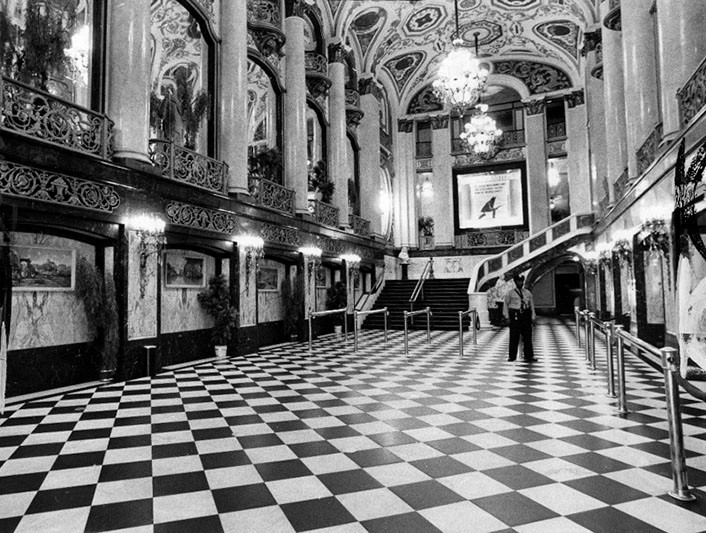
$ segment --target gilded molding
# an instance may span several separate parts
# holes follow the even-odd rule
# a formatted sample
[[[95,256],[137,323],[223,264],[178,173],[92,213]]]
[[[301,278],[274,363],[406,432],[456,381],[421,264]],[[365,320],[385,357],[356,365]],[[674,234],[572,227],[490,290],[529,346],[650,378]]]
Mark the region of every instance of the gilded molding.
[[[569,109],[572,109],[580,105],[585,105],[585,93],[583,89],[578,89],[580,90],[573,91],[569,93],[564,96],[566,102]]]
[[[398,119],[398,132],[405,133],[412,133],[414,128],[414,121],[405,119]]]
[[[535,99],[531,100],[523,101],[527,116],[531,116],[541,114],[545,111],[546,103],[543,99]]]
[[[0,161],[0,194],[22,198],[87,209],[110,213],[120,206],[121,200],[114,187],[82,179],[44,171],[6,161]]]
[[[431,125],[433,130],[446,129],[449,127],[449,115],[438,115],[430,117]]]
[[[581,55],[584,56],[593,51],[601,44],[602,40],[601,29],[599,28],[592,32],[588,32],[584,33],[584,38],[583,43],[581,49]]]
[[[190,227],[227,234],[232,234],[236,229],[238,225],[235,214],[178,202],[170,202],[167,206],[165,210],[169,222],[173,224]]]
[[[288,227],[265,223],[262,226],[260,230],[260,236],[267,242],[284,244],[294,246],[301,246],[301,238],[298,232],[295,228]]]

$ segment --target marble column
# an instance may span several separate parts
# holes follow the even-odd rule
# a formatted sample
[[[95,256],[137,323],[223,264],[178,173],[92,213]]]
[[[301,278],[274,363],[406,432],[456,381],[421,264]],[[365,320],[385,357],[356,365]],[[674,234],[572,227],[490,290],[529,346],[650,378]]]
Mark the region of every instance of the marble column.
[[[591,212],[593,203],[592,197],[589,158],[588,125],[587,107],[585,103],[585,95],[583,90],[577,90],[565,96],[566,108],[567,145],[568,163],[569,197],[571,214]]]
[[[547,157],[545,137],[545,125],[544,114],[545,104],[543,100],[533,100],[526,103],[525,112],[526,162],[527,166],[528,202],[530,234],[534,234],[542,230],[550,225],[550,217],[547,182]]]
[[[637,151],[652,132],[659,121],[658,95],[657,90],[658,83],[656,70],[654,29],[650,3],[643,0],[621,0],[620,8],[621,12],[624,76],[629,82],[624,84],[625,97],[627,161],[629,179],[639,178]]]
[[[115,158],[135,161],[152,165],[148,156],[149,126],[150,54],[151,45],[150,40],[150,1],[114,0],[110,2],[109,21],[108,56],[110,66],[108,84],[108,115],[115,123]]]
[[[221,2],[221,21],[222,29],[221,56],[228,59],[220,63],[221,72],[220,95],[220,158],[229,165],[228,192],[232,194],[248,192],[248,168],[247,164],[248,148],[247,119],[248,62],[247,57],[247,11],[245,2]]]
[[[360,79],[359,87],[361,107],[364,115],[358,127],[358,136],[360,147],[360,201],[361,217],[370,221],[371,234],[381,236],[382,230],[381,225],[380,190],[381,186],[380,149],[380,122],[379,117],[380,109],[379,98],[380,89],[373,77]]]
[[[344,62],[345,52],[341,43],[329,45],[329,77],[332,83],[329,93],[329,117],[330,123],[328,141],[328,156],[330,176],[335,186],[333,198],[333,205],[339,209],[339,226],[345,229],[349,229],[348,179],[352,177],[348,175],[349,169],[347,159],[347,133],[345,87],[345,66]]]
[[[659,53],[661,105],[664,140],[671,140],[681,128],[676,94],[694,72],[706,55],[706,40],[702,39],[703,30],[706,24],[706,2],[698,0],[656,0],[658,28],[658,44],[657,49]]]
[[[285,184],[296,191],[295,202],[295,211],[300,214],[309,214],[307,197],[308,189],[307,165],[306,80],[304,38],[305,21],[300,17],[289,14],[285,20],[286,50],[286,60],[285,77],[286,91],[284,101],[284,152]]]
[[[394,214],[395,230],[395,245],[402,247],[417,247],[417,219],[415,181],[416,175],[414,165],[415,161],[414,154],[414,122],[410,120],[398,120],[398,126],[394,142],[394,156],[395,174],[393,178]]]
[[[604,101],[606,128],[607,158],[607,173],[609,189],[609,201],[612,206],[619,199],[615,197],[614,184],[627,168],[627,152],[624,77],[623,70],[622,35],[619,29],[610,29],[604,25],[602,29],[603,61],[604,91]],[[605,17],[609,10],[609,1],[601,4],[601,16]]]
[[[451,155],[451,135],[449,129],[449,115],[442,115],[431,118],[432,132],[432,149],[434,156],[432,162],[434,205],[434,242],[435,248],[444,247],[454,247],[454,219],[450,212],[454,204],[453,199],[453,185],[452,168],[454,159]]]

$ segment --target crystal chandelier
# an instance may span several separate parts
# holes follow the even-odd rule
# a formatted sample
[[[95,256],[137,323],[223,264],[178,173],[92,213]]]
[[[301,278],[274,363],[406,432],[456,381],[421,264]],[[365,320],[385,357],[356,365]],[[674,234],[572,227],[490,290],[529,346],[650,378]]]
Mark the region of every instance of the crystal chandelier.
[[[437,78],[432,85],[434,94],[446,107],[456,110],[461,113],[477,102],[484,89],[489,73],[488,65],[478,60],[478,33],[475,34],[475,55],[467,47],[463,46],[464,40],[459,37],[458,12],[458,0],[455,0],[455,17],[456,25],[455,38],[453,42],[454,48],[443,60],[438,69]]]
[[[473,152],[482,157],[489,157],[493,155],[495,151],[497,142],[502,135],[502,130],[497,128],[495,120],[487,115],[488,105],[481,103],[476,106],[478,112],[471,117],[470,121],[465,124],[465,131],[460,134],[462,141],[466,143]]]

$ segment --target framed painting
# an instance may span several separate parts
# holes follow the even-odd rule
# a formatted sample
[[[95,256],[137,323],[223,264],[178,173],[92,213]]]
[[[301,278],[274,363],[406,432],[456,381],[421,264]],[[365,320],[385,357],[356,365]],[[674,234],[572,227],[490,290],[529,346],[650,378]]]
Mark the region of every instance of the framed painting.
[[[72,291],[75,287],[76,257],[76,250],[72,249],[57,248],[29,245],[13,245],[10,251],[10,259],[13,290],[24,291]]]
[[[186,254],[182,252],[174,251],[167,251],[164,255],[164,279],[165,287],[170,288],[202,288],[206,286],[205,267],[205,261],[204,257]]]
[[[316,270],[316,287],[321,288],[327,288],[327,279],[328,269],[323,266],[319,266]]]
[[[261,267],[258,273],[257,284],[257,288],[259,291],[270,292],[275,292],[279,290],[279,271],[277,268]]]
[[[456,217],[459,229],[475,229],[496,228],[506,226],[519,226],[523,224],[525,216],[522,171],[516,167],[504,170],[482,171],[467,173],[458,173],[457,178],[457,189],[456,193],[457,205]]]

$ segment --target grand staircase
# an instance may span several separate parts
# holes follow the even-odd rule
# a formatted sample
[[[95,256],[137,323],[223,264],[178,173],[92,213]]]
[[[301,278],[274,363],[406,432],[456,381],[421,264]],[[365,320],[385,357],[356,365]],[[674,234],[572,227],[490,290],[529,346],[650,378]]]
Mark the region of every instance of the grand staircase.
[[[457,279],[427,279],[424,283],[422,291],[412,308],[409,301],[418,280],[395,280],[387,281],[375,304],[373,309],[379,309],[387,307],[389,312],[388,323],[388,328],[400,330],[404,328],[404,321],[403,312],[412,310],[417,311],[429,306],[432,312],[431,329],[438,330],[458,330],[458,311],[464,311],[468,309],[468,299],[467,290],[470,278],[459,278]],[[369,314],[362,325],[363,329],[382,329],[384,325],[383,314]],[[416,315],[413,322],[409,319],[408,325],[409,329],[426,329],[426,315]],[[464,325],[469,326],[470,318],[464,317]]]

